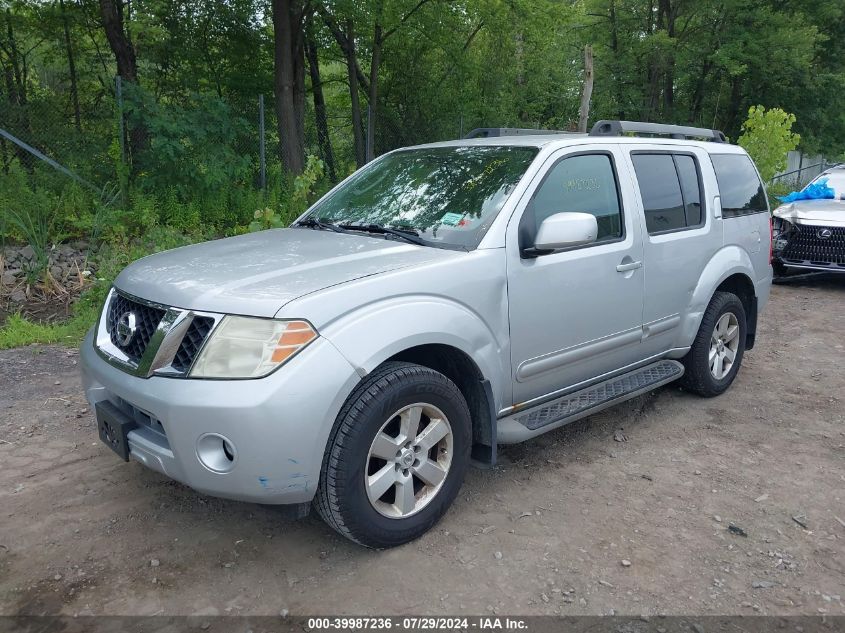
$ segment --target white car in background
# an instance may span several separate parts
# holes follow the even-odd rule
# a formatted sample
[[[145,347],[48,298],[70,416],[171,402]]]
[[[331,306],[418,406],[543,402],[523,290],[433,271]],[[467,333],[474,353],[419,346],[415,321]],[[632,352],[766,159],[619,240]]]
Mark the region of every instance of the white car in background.
[[[824,179],[836,196],[832,199],[799,200],[783,204],[773,211],[773,264],[775,276],[782,276],[793,271],[821,271],[845,273],[845,186],[845,164],[841,164],[825,171],[812,181],[810,185],[817,184]]]

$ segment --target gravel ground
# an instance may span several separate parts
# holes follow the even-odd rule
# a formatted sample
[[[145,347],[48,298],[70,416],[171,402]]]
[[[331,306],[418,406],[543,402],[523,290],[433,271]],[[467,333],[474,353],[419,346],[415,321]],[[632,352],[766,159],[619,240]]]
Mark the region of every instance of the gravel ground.
[[[523,445],[506,448],[496,470],[472,470],[455,505],[437,527],[417,542],[389,551],[367,551],[335,535],[314,516],[292,523],[275,508],[210,499],[133,463],[124,464],[97,440],[94,420],[81,392],[75,350],[37,346],[0,353],[0,614],[280,614],[563,614],[845,614],[841,596],[845,595],[845,374],[842,369],[845,280],[817,278],[774,287],[772,301],[762,315],[758,346],[746,355],[741,374],[728,394],[708,401],[669,386]]]

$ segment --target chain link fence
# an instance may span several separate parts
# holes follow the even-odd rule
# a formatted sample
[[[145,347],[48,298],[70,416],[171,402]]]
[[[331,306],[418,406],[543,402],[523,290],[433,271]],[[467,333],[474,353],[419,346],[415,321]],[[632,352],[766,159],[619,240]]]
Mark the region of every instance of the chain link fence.
[[[283,177],[281,143],[273,95],[236,98],[193,94],[163,102],[118,78],[96,105],[77,118],[68,104],[46,101],[17,105],[5,104],[0,119],[0,172],[7,174],[15,168],[40,186],[69,179],[97,192],[111,191],[129,179],[152,191],[174,191],[181,199],[214,187],[247,187],[260,192],[276,186]],[[323,159],[329,179],[336,182],[359,166],[349,112],[315,111],[312,103],[307,101],[302,123],[305,153]],[[363,156],[377,156],[396,147],[457,137],[463,132],[462,120],[424,122],[409,129],[394,111],[383,107],[378,111],[372,138],[367,137],[369,108],[362,107],[361,139],[364,146]]]

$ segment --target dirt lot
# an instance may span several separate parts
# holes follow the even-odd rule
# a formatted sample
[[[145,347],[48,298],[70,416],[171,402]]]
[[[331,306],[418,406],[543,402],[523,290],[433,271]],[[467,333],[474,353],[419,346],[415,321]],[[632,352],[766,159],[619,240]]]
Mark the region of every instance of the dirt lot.
[[[97,440],[94,421],[81,393],[75,351],[41,346],[0,353],[0,614],[255,614],[446,614],[845,614],[845,460],[844,281],[818,279],[777,286],[762,319],[758,346],[747,355],[737,382],[724,397],[701,400],[670,386],[522,446],[507,448],[495,471],[472,471],[455,506],[431,533],[408,546],[381,552],[364,550],[335,535],[314,516],[296,523],[282,519],[276,509],[207,498],[133,463],[125,465]],[[748,536],[731,533],[729,523],[741,527]]]

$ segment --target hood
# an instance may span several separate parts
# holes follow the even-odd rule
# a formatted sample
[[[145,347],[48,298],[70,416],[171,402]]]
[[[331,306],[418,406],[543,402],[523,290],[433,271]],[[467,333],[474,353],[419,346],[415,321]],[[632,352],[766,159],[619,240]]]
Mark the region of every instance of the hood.
[[[773,216],[783,219],[796,224],[802,224],[816,226],[845,226],[845,201],[830,199],[819,199],[815,200],[802,200],[784,204],[773,211]]]
[[[201,311],[271,317],[284,305],[294,299],[325,288],[364,277],[433,260],[459,256],[457,252],[405,243],[366,234],[345,234],[303,228],[269,230],[192,245],[148,256],[133,263],[123,270],[114,282],[116,287],[134,296],[170,306]]]

